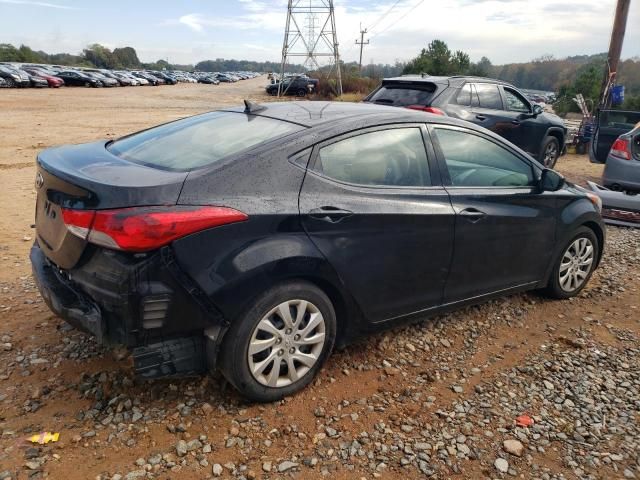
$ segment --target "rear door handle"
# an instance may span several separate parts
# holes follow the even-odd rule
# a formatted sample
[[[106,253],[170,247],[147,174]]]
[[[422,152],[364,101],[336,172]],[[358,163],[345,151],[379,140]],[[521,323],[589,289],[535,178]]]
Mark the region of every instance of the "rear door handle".
[[[477,119],[481,121],[482,121],[486,120],[486,116],[478,114],[477,116],[476,114],[476,119]]]
[[[338,223],[343,219],[352,216],[353,212],[332,206],[321,206],[323,207],[316,208],[309,211],[309,216],[314,219],[319,220],[325,221],[331,223]]]
[[[472,223],[476,223],[486,216],[486,213],[472,207],[471,208],[467,208],[460,211],[459,215],[463,216],[467,220]]]

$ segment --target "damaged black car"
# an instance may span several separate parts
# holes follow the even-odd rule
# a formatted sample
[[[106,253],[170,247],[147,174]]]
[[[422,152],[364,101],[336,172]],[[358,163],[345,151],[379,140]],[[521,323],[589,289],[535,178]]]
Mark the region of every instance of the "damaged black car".
[[[198,115],[110,141],[48,149],[39,154],[37,174],[36,239],[31,251],[32,270],[40,291],[50,309],[71,324],[95,336],[104,345],[123,345],[132,350],[136,374],[147,378],[219,370],[244,396],[257,401],[273,401],[295,392],[310,383],[334,348],[391,326],[518,291],[541,289],[554,298],[571,298],[584,288],[602,256],[605,234],[599,197],[573,185],[494,133],[461,120],[378,105],[320,102],[255,105],[247,101],[245,107]]]

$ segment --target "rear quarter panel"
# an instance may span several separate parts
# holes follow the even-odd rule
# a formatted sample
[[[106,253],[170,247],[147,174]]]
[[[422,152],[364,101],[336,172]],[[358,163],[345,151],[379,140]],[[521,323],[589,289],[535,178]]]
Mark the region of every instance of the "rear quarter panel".
[[[310,240],[300,224],[298,200],[306,165],[300,166],[289,161],[289,157],[308,146],[311,140],[291,141],[279,148],[273,148],[268,152],[248,154],[240,158],[232,159],[211,170],[191,173],[187,179],[179,200],[179,204],[220,205],[240,210],[249,216],[247,221],[207,230],[182,238],[173,244],[178,263],[196,282],[203,292],[209,296],[228,321],[234,322],[255,298],[276,283],[292,279],[305,279],[321,287],[332,300],[337,312],[342,311],[345,317],[360,317],[355,303],[342,288],[342,282],[325,258]]]

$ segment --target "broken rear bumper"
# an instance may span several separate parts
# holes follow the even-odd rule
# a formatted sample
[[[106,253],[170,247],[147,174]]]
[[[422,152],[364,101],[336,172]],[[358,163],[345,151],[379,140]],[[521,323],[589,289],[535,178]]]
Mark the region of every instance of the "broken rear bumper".
[[[30,252],[33,276],[45,302],[52,311],[73,326],[94,336],[99,343],[107,345],[125,345],[132,350],[136,373],[147,378],[200,372],[214,368],[219,342],[227,324],[217,309],[178,266],[169,247],[149,255],[132,255],[96,248],[76,267],[67,271],[59,268],[49,260],[36,241]]]
[[[95,336],[99,343],[103,343],[105,339],[105,325],[100,310],[97,305],[71,286],[70,282],[66,282],[62,277],[63,273],[52,266],[47,260],[41,249],[36,244],[31,248],[30,257],[34,280],[47,306],[56,314],[75,327]]]

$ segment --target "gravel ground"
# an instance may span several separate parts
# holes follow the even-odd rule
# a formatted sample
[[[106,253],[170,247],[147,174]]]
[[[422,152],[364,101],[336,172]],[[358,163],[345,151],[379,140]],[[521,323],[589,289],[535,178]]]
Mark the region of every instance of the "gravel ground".
[[[535,293],[512,296],[374,336],[334,354],[315,382],[300,394],[271,405],[246,404],[219,375],[196,378],[140,382],[133,378],[126,352],[102,350],[90,337],[75,330],[47,311],[27,271],[25,233],[5,232],[15,243],[0,243],[0,260],[6,269],[0,280],[0,479],[192,479],[215,478],[259,479],[462,478],[611,479],[640,477],[640,322],[640,230],[609,228],[604,262],[580,297],[565,301],[549,301]],[[582,157],[563,157],[558,168],[570,177],[574,161],[589,176],[599,175]],[[44,431],[60,432],[60,440],[46,445],[32,445],[26,438]]]

